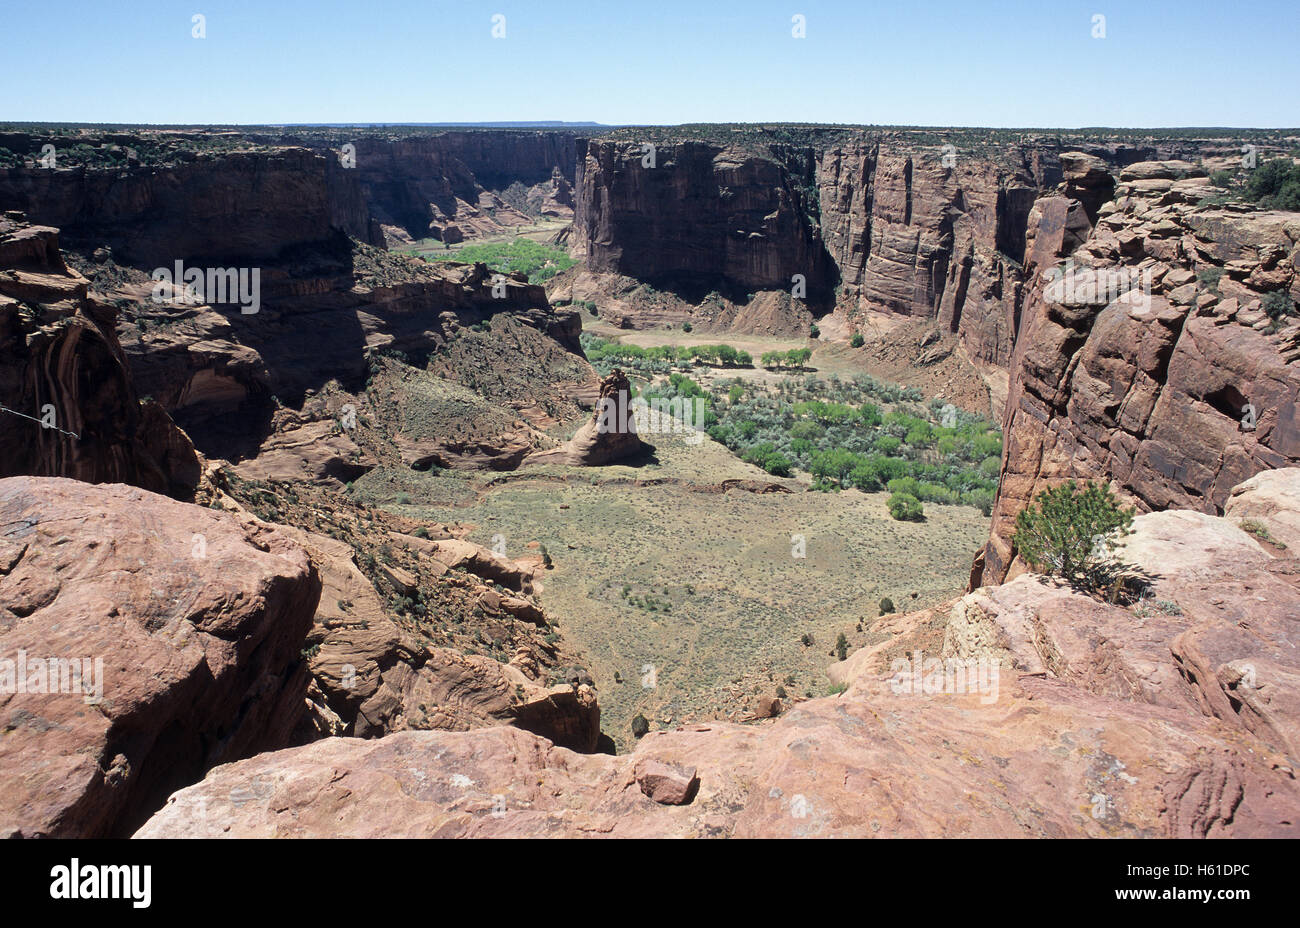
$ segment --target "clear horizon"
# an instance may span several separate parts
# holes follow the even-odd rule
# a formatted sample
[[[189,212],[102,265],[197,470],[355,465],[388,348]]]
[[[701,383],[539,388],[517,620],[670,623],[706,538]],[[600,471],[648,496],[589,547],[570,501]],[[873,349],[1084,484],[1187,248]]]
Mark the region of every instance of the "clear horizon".
[[[591,122],[611,126],[668,126],[697,123],[779,123],[1008,129],[1294,128],[1299,123],[1291,70],[1300,37],[1294,6],[1281,0],[1260,0],[1245,17],[1230,6],[1201,0],[1136,3],[921,0],[903,7],[820,0],[703,4],[666,0],[651,7],[594,5],[566,0],[531,6],[520,2],[436,3],[401,0],[365,5],[328,0],[262,6],[249,0],[140,0],[130,4],[80,1],[63,6],[56,26],[42,7],[25,4],[5,11],[11,36],[9,87],[0,121],[124,125],[384,125]]]

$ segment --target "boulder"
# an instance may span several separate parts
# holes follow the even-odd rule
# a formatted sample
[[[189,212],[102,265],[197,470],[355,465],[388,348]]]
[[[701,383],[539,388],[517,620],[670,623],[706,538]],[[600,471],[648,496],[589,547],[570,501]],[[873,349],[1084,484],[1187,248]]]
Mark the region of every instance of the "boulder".
[[[130,833],[177,788],[199,780],[210,767],[285,746],[303,713],[308,677],[301,653],[322,585],[305,551],[266,524],[239,524],[232,516],[123,485],[92,485],[61,478],[18,477],[0,480],[0,732],[0,831],[8,835],[100,837]],[[51,674],[38,682],[33,664],[49,664]],[[57,688],[53,662],[60,662]]]
[[[647,760],[636,767],[634,774],[642,792],[655,802],[664,805],[685,805],[693,799],[699,786],[699,780],[694,767],[681,769],[653,760]]]

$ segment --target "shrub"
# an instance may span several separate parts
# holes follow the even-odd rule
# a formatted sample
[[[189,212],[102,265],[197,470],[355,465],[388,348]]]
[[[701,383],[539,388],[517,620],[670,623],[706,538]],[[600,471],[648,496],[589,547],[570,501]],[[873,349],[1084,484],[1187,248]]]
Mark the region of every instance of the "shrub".
[[[837,638],[835,645],[835,650],[838,660],[843,661],[846,659],[847,655],[848,642],[844,634],[840,633]]]
[[[977,489],[970,492],[968,498],[969,504],[979,509],[982,515],[986,517],[991,516],[995,500],[995,493],[993,490],[981,489]]]
[[[879,615],[884,616],[895,612],[895,606],[891,598],[885,597],[879,601]]]
[[[1217,290],[1219,283],[1224,272],[1222,268],[1207,268],[1197,273],[1197,280],[1209,290]]]
[[[634,737],[640,739],[649,732],[649,723],[642,713],[638,713],[631,721],[631,730]]]
[[[894,493],[890,498],[887,505],[891,515],[895,520],[904,521],[922,521],[924,517],[923,508],[920,501],[913,495],[906,493]]]
[[[685,321],[682,325],[682,331],[688,333],[692,331],[693,327],[689,321]]]
[[[1295,314],[1295,304],[1291,299],[1287,292],[1278,290],[1267,294],[1262,298],[1262,309],[1270,319],[1276,320]]]
[[[851,338],[850,343],[852,348],[861,348],[864,344],[864,337],[859,333],[855,333]]]
[[[820,335],[820,328],[815,324],[811,324],[809,331],[809,339],[818,339]]]
[[[1116,566],[1106,550],[1108,542],[1128,532],[1133,518],[1133,510],[1123,508],[1108,486],[1088,482],[1081,487],[1071,480],[1037,495],[1035,502],[1017,515],[1013,544],[1022,557],[1032,565],[1086,591],[1095,592],[1115,580]]]
[[[780,477],[788,477],[790,476],[793,465],[782,453],[776,452],[765,459],[761,465],[764,470],[770,474]]]
[[[1300,165],[1288,159],[1274,159],[1265,163],[1250,173],[1243,192],[1244,198],[1258,203],[1265,208],[1296,211],[1300,211]]]

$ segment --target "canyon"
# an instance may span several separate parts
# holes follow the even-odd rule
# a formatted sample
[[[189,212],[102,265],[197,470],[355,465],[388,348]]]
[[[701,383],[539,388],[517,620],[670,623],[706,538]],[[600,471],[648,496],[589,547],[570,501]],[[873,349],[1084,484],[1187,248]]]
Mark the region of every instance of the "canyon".
[[[5,128],[0,134],[0,655],[103,656],[110,684],[102,707],[70,694],[0,692],[0,832],[16,836],[1040,836],[1295,836],[1300,671],[1291,641],[1300,612],[1300,322],[1300,214],[1229,199],[1210,176],[1235,164],[1242,141],[1230,136],[733,126],[550,130]],[[591,622],[556,609],[631,583],[598,571],[642,544],[634,526],[596,544],[598,500],[629,514],[628,491],[660,513],[659,492],[716,497],[740,513],[807,493],[808,482],[732,460],[689,457],[675,439],[603,431],[601,409],[634,385],[587,357],[596,326],[601,337],[810,347],[812,374],[871,373],[1002,425],[996,496],[982,521],[972,508],[940,525],[953,538],[977,524],[980,539],[937,579],[830,591],[859,615],[850,653],[824,662],[832,692],[737,673],[711,718],[669,700],[649,732],[627,736],[639,659],[610,680]],[[1138,514],[1122,555],[1149,580],[1139,602],[1102,601],[1035,573],[1015,548],[1016,519],[1042,491],[1071,479],[1102,481]],[[451,248],[512,238],[547,222],[562,225],[548,244],[577,261],[543,280],[457,259]],[[155,268],[185,265],[259,270],[257,312],[159,286]],[[896,661],[910,655],[995,668],[1000,695],[899,691]],[[553,492],[544,518],[571,533],[499,519],[487,501],[509,492]],[[803,374],[723,371],[682,367],[718,389]],[[790,546],[754,522],[755,550]],[[670,615],[646,610],[644,621],[674,638]],[[1263,152],[1289,156],[1288,141],[1258,137]],[[602,724],[601,699],[617,707],[617,730]]]

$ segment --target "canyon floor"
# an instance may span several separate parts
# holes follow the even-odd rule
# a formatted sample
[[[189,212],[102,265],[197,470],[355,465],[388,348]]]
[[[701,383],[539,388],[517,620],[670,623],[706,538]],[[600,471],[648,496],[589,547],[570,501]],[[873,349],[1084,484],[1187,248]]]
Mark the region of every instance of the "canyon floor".
[[[972,554],[987,533],[987,519],[969,506],[929,506],[926,522],[895,522],[885,508],[889,493],[811,493],[806,479],[774,479],[706,436],[646,435],[655,447],[654,459],[639,465],[615,464],[598,469],[549,465],[502,473],[448,470],[432,474],[376,469],[354,483],[356,499],[416,521],[464,524],[469,540],[513,557],[545,547],[555,563],[541,583],[540,602],[556,617],[567,642],[578,650],[598,686],[603,729],[623,751],[633,744],[630,721],[640,713],[656,728],[716,718],[740,719],[752,712],[758,697],[783,695],[795,699],[826,694],[825,669],[841,632],[853,650],[879,640],[871,630],[882,597],[904,608],[923,608],[949,598],[964,587]],[[803,557],[794,556],[801,535]]]

